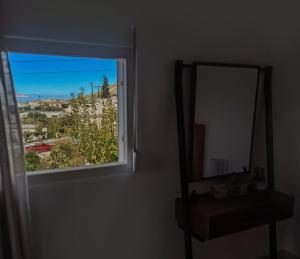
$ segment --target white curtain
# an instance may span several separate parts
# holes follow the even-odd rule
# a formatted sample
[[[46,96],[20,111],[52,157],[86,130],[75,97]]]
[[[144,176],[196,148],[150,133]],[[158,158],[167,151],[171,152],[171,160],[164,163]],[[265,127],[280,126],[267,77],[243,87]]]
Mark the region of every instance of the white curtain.
[[[24,153],[20,123],[17,108],[16,98],[13,86],[13,83],[10,71],[8,56],[7,52],[1,51],[0,73],[1,77],[0,84],[0,177],[0,203],[0,209],[5,211],[1,211],[1,225],[4,226],[2,231],[5,245],[4,250],[9,259],[32,259],[30,222],[29,213],[29,209],[28,186],[24,163]]]

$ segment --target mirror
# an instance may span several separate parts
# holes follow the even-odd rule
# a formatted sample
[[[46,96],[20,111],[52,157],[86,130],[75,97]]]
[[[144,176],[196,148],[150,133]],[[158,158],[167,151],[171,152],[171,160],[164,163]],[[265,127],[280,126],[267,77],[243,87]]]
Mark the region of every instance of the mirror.
[[[194,94],[195,92],[193,137],[192,154],[193,177],[198,179],[214,177],[234,173],[249,172],[251,165],[251,160],[252,138],[254,126],[255,109],[257,88],[259,80],[259,71],[257,67],[236,66],[224,65],[206,64],[196,63],[194,69]]]

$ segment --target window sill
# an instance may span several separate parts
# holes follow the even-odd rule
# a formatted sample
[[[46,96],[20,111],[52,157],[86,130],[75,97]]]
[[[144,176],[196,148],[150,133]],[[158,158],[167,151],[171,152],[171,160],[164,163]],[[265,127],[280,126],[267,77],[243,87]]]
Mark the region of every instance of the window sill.
[[[83,181],[92,178],[108,178],[124,176],[128,176],[132,175],[132,166],[128,163],[122,162],[120,163],[113,163],[109,164],[86,167],[82,167],[63,169],[48,170],[28,172],[27,175],[29,186],[30,188],[41,185],[47,185],[53,183],[75,181]]]

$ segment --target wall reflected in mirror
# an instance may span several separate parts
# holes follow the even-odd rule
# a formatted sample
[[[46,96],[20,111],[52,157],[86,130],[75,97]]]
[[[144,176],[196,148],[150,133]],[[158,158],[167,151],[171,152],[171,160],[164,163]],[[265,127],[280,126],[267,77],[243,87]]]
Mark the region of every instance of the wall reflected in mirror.
[[[200,179],[226,175],[227,174],[245,172],[249,171],[251,158],[252,140],[255,111],[256,96],[259,74],[258,69],[254,68],[207,65],[197,64],[195,68],[194,93],[195,93],[193,139],[192,156],[193,178]]]

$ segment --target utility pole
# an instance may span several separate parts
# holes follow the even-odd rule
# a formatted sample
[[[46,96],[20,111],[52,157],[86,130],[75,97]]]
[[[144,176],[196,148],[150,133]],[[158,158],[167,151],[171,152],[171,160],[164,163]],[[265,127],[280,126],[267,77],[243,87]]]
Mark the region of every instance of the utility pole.
[[[91,104],[93,104],[93,86],[94,88],[93,82],[91,82]]]

